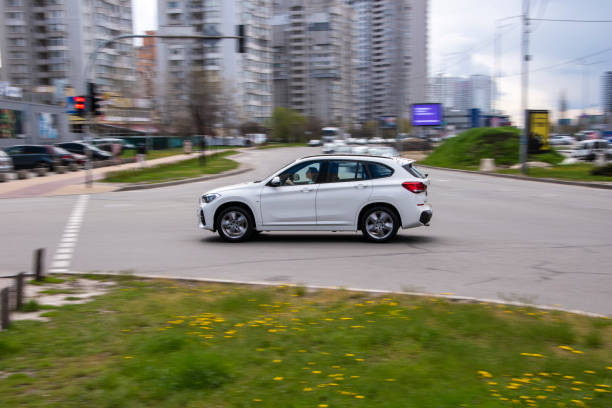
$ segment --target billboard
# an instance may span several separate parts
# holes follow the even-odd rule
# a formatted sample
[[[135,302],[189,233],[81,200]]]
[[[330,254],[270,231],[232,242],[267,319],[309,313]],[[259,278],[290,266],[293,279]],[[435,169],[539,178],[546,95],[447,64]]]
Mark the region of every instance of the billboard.
[[[546,150],[550,148],[548,143],[550,130],[549,117],[549,112],[546,110],[527,110],[528,122],[528,129],[530,137],[534,137],[540,140],[542,144],[542,149]]]
[[[442,123],[442,105],[438,103],[432,103],[430,104],[413,104],[411,114],[412,122],[412,126],[440,126]]]
[[[396,117],[392,116],[381,116],[379,119],[379,127],[382,129],[395,129],[397,125],[397,121]]]
[[[0,109],[0,138],[16,138],[22,136],[24,133],[23,124],[22,113],[23,112],[9,109]]]
[[[44,113],[38,113],[39,125],[39,134],[42,139],[56,139],[58,136],[58,119],[56,114]]]

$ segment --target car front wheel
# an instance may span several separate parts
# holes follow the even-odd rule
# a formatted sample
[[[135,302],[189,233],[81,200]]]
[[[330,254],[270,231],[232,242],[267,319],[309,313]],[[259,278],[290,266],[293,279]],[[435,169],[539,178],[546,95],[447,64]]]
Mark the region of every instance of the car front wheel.
[[[367,240],[380,243],[387,242],[393,239],[396,235],[399,228],[399,220],[395,212],[386,207],[375,207],[365,212],[362,217],[362,233]]]
[[[243,207],[233,206],[225,209],[219,214],[218,219],[217,227],[219,235],[225,240],[229,242],[242,242],[248,240],[253,235],[254,227],[254,223],[250,214]]]

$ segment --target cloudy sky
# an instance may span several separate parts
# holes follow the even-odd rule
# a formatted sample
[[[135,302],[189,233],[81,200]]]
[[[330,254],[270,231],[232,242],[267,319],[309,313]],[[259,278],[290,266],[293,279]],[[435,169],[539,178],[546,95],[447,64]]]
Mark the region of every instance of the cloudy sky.
[[[601,97],[601,77],[604,71],[612,71],[612,23],[534,22],[531,38],[532,69],[538,71],[531,73],[530,90],[530,109],[549,109],[556,115],[560,93],[565,92],[569,103],[570,115],[575,116],[585,109],[596,114],[600,111]],[[494,65],[494,37],[496,20],[519,15],[521,11],[522,0],[430,0],[430,73],[434,75],[466,76],[474,74],[492,74]],[[520,109],[520,53],[520,18],[500,21],[502,55],[499,64],[502,77],[498,80],[499,96],[497,106],[516,117]],[[612,20],[612,0],[531,0],[531,17],[554,19]],[[135,30],[140,33],[147,29],[155,29],[157,17],[156,0],[132,0],[134,4]],[[580,62],[562,63],[584,57]]]

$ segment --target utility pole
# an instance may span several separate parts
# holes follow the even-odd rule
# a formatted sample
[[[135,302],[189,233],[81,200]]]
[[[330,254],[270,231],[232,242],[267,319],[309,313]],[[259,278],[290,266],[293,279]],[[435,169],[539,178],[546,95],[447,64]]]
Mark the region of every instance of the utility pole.
[[[528,139],[529,135],[528,122],[528,98],[529,76],[529,62],[531,58],[529,54],[529,35],[530,31],[529,22],[529,18],[530,0],[523,0],[522,19],[522,71],[521,75],[522,79],[521,100],[521,114],[524,115],[524,124],[520,139],[519,154],[521,165],[521,172],[526,175],[528,171],[527,163],[528,149]]]

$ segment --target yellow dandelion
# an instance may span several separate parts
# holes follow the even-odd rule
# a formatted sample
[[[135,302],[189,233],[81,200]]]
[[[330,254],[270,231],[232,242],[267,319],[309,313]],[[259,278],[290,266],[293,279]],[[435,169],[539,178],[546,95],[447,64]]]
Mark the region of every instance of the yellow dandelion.
[[[592,370],[584,370],[584,373],[589,374],[595,374],[596,372]],[[608,369],[612,369],[612,367],[607,367]]]
[[[326,408],[329,406],[326,404],[319,404],[318,407],[321,408]]]
[[[350,357],[355,355],[351,353],[346,353],[345,356]]]
[[[285,378],[283,377],[274,377],[273,380],[276,381],[281,381]]]
[[[360,362],[366,361],[364,359],[360,358],[356,358],[355,361]]]
[[[355,398],[359,399],[363,399],[366,397],[362,395],[356,395]]]
[[[492,374],[488,372],[483,370],[479,370],[478,373],[480,375],[485,378],[491,378],[492,376]]]
[[[131,356],[124,356],[124,359],[132,359],[135,357]]]
[[[306,392],[312,391],[312,388],[310,387],[306,387],[302,390]]]
[[[393,378],[388,378],[386,379],[385,380],[385,381],[390,382],[394,382],[397,380]]]
[[[253,401],[254,402],[262,402],[262,400],[258,398],[254,398]]]

